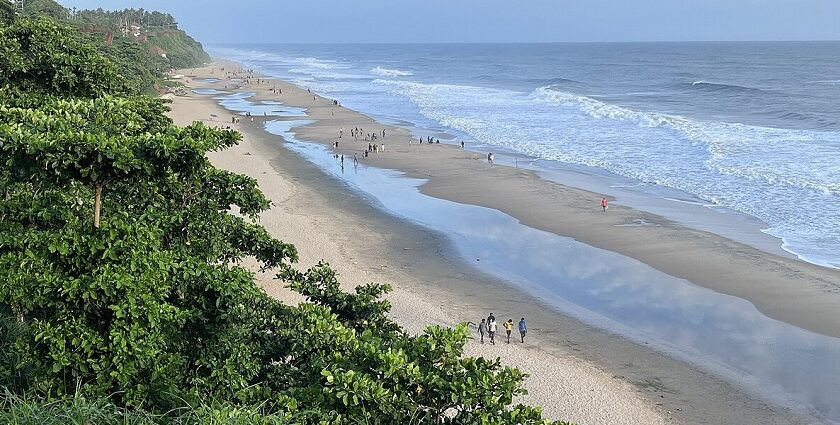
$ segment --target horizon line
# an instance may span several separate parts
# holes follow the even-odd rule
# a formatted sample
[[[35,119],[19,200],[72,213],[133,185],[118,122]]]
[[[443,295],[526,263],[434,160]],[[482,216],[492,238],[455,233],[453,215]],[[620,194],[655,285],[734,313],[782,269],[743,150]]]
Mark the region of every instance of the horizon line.
[[[437,44],[441,45],[454,44],[659,44],[670,43],[674,44],[683,43],[814,43],[818,42],[833,43],[840,43],[840,39],[788,39],[784,40],[640,40],[618,41],[414,41],[390,42],[360,41],[356,42],[310,41],[285,41],[281,42],[265,41],[231,41],[201,42],[209,45],[216,44],[282,44],[315,45],[327,44],[336,45],[402,45],[411,44],[424,45]]]

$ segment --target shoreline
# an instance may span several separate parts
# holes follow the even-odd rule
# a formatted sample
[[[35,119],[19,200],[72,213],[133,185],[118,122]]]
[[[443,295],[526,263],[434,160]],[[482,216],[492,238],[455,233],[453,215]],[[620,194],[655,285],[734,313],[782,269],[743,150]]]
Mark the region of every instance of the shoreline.
[[[548,330],[554,326],[560,315],[532,297],[527,296],[528,302],[539,306],[539,313],[534,313],[535,320],[528,318],[532,328],[545,322],[544,329],[539,330],[541,336],[535,338],[535,345],[539,346],[539,350],[529,348],[525,351],[537,351],[569,361],[571,356],[574,362],[579,362],[581,358],[599,365],[599,369],[609,370],[614,375],[618,372],[620,381],[633,382],[636,387],[649,401],[662,401],[665,409],[671,410],[679,423],[700,423],[716,417],[716,423],[746,423],[761,417],[764,423],[797,423],[783,411],[775,411],[765,404],[745,396],[731,386],[690,367],[677,360],[673,360],[616,336],[610,335],[569,318],[561,318],[562,330],[553,332]],[[439,255],[447,250],[440,241],[434,242],[428,240],[437,238],[428,236],[427,232],[415,229],[410,232],[409,238],[402,240],[417,240],[419,245],[431,243],[430,258],[417,260],[418,251],[412,249],[409,259],[402,259],[408,272],[402,275],[403,280],[416,282],[419,276],[439,276],[429,279],[420,279],[424,284],[422,294],[412,294],[416,297],[428,300],[447,300],[444,304],[454,304],[458,307],[443,309],[444,313],[453,311],[463,319],[463,311],[468,309],[477,312],[468,317],[481,317],[484,307],[479,308],[475,302],[463,301],[476,296],[475,292],[494,281],[496,285],[503,285],[497,280],[472,271],[464,271],[459,261],[448,260],[451,256]],[[367,211],[363,215],[378,215],[371,222],[389,221],[390,225],[382,225],[382,234],[389,239],[392,233],[404,233],[394,229],[404,227],[406,222],[392,218],[388,219],[379,216],[385,215]],[[244,123],[233,126],[245,134],[247,139],[266,139],[269,135],[262,130],[262,126],[250,126]],[[313,182],[297,181],[296,185],[311,184],[317,188],[316,192],[332,190],[337,197],[339,192],[347,192],[345,188],[328,188],[329,184],[320,176]],[[208,110],[215,111],[216,116],[230,116],[229,112],[223,110],[211,99],[206,97],[191,99],[206,104]],[[383,255],[379,253],[372,258],[382,261],[399,259],[404,252],[401,248]],[[275,158],[272,163],[280,161],[272,150],[282,150],[282,147],[271,146],[270,141],[263,140],[264,154]],[[394,138],[389,131],[389,135],[384,141],[388,147],[387,152],[400,152],[397,148],[403,149],[409,147],[395,145]],[[291,166],[314,168],[311,164],[289,164],[288,158],[284,158],[285,164],[274,168],[282,174]],[[326,126],[317,122],[299,131],[300,136],[312,141],[311,135],[303,135],[312,129]],[[368,162],[371,166],[400,169],[398,167],[389,167],[380,163],[383,157],[372,156]],[[460,295],[453,300],[446,298],[447,293],[451,296],[454,286],[442,283],[453,283],[453,279],[457,282]],[[415,299],[406,306],[399,306],[395,302],[395,310],[416,310],[418,306]],[[627,366],[627,358],[639,358],[642,365]],[[452,147],[445,155],[471,154]],[[257,91],[261,88],[265,91],[271,86],[244,87],[243,91]],[[394,269],[387,269],[384,273],[381,269],[368,273],[373,275],[394,273]],[[277,98],[258,93],[254,99],[275,100]],[[429,286],[437,288],[438,297],[433,297],[428,294]],[[521,304],[526,301],[503,300],[506,305]],[[445,269],[450,270],[440,277],[441,262],[447,263]],[[309,105],[310,115],[307,119],[316,119],[317,114]],[[422,147],[436,150],[448,148],[442,145],[427,147]],[[419,177],[430,178],[415,168],[414,173]],[[431,192],[435,194],[442,189],[431,185]],[[320,247],[325,252],[334,252],[337,250],[327,247]],[[723,396],[709,397],[710,387],[715,394],[723,394]],[[534,176],[519,170],[524,175],[533,182]],[[431,179],[421,190],[427,192],[427,187],[436,179]],[[235,163],[227,163],[237,171],[242,172]],[[226,125],[225,120],[213,120],[218,125]],[[286,83],[274,80],[270,83],[279,86]],[[499,172],[500,166],[494,166],[490,173]],[[322,199],[326,204],[335,203],[333,199]],[[412,323],[417,327],[417,323],[409,321],[408,326],[413,332]],[[574,420],[582,420],[566,416],[553,416]],[[261,180],[261,187],[267,187],[260,176],[254,176]],[[732,409],[732,403],[739,404],[743,407]],[[723,412],[723,407],[728,405],[732,411]],[[344,123],[338,122],[330,125],[336,128]],[[302,266],[311,265],[309,261],[302,260]],[[194,115],[191,120],[200,120],[202,116]],[[490,305],[499,305],[499,300],[494,299]],[[295,105],[283,97],[284,104]],[[465,159],[477,162],[474,157],[467,156]],[[329,259],[334,258],[334,254],[324,255]],[[237,157],[239,161],[252,157]],[[321,120],[328,121],[322,112]],[[214,84],[200,84],[200,86],[214,86]],[[468,353],[488,355],[486,352]],[[339,243],[339,254],[344,250]],[[289,89],[283,85],[284,94]],[[398,226],[394,227],[394,222],[401,222]],[[248,151],[251,155],[258,156],[252,151]],[[354,264],[357,257],[361,263],[361,258],[354,256]],[[278,236],[286,237],[281,231]],[[506,363],[517,365],[515,361]],[[272,180],[269,185],[278,183]],[[310,170],[304,173],[316,173]],[[426,282],[438,282],[433,285]],[[370,236],[365,233],[362,238]],[[343,128],[351,128],[347,124]],[[352,111],[346,112],[359,115]],[[182,99],[176,97],[176,102]],[[326,102],[323,98],[317,100]],[[354,116],[353,120],[361,118]],[[248,149],[254,149],[251,144]],[[611,207],[610,214],[615,209]],[[395,287],[397,280],[387,280],[395,282]],[[332,108],[327,107],[324,112]],[[371,270],[377,268],[372,265]],[[404,321],[399,322],[405,326]],[[404,287],[399,291],[405,291]],[[434,323],[429,322],[422,325]]]
[[[585,244],[636,259],[664,273],[715,291],[747,300],[766,316],[823,335],[840,339],[840,270],[823,267],[787,256],[770,253],[709,232],[691,228],[654,214],[614,204],[608,214],[601,214],[598,203],[602,195],[540,178],[535,171],[501,165],[488,166],[485,156],[447,144],[429,145],[408,144],[411,134],[404,128],[381,124],[362,114],[333,104],[332,100],[311,94],[289,82],[271,78],[271,84],[281,88],[283,95],[272,95],[269,85],[243,87],[244,91],[255,92],[254,101],[281,101],[286,105],[306,109],[312,124],[295,129],[294,133],[303,139],[330,146],[333,141],[343,140],[336,153],[350,155],[361,152],[369,142],[349,140],[349,130],[355,126],[368,127],[366,131],[387,129],[387,155],[371,155],[364,163],[378,167],[402,171],[409,177],[429,180],[420,188],[421,193],[438,198],[494,209],[515,217],[529,227],[572,238]],[[348,113],[339,119],[331,115],[340,110]],[[640,221],[653,224],[649,226],[627,226]],[[339,128],[345,129],[345,138],[339,139]],[[240,67],[233,62],[223,61],[231,66]]]

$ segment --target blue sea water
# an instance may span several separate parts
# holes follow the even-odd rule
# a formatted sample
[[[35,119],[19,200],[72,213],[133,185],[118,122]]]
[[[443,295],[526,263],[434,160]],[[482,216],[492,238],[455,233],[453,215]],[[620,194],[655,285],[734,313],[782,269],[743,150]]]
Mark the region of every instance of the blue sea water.
[[[781,43],[461,44],[445,45],[243,45],[209,48],[212,55],[237,60],[262,72],[296,82],[356,110],[412,128],[417,133],[447,133],[468,143],[525,154],[545,161],[594,167],[648,185],[677,189],[716,206],[754,216],[766,224],[764,231],[782,239],[784,248],[809,262],[840,268],[840,42],[793,42]]]
[[[813,333],[764,316],[748,301],[712,291],[660,272],[641,262],[564,237],[526,227],[515,218],[495,210],[443,200],[422,194],[418,188],[425,180],[409,178],[397,171],[359,165],[346,167],[326,146],[297,138],[295,128],[309,124],[310,120],[288,119],[302,117],[301,110],[281,104],[252,101],[253,93],[208,93],[230,112],[255,114],[270,108],[267,115],[283,118],[266,122],[265,130],[280,137],[285,147],[295,152],[388,213],[423,226],[446,237],[465,261],[480,260],[481,270],[505,279],[513,285],[537,297],[565,314],[687,361],[724,378],[764,400],[803,416],[810,423],[840,423],[840,405],[836,396],[840,391],[840,339]]]

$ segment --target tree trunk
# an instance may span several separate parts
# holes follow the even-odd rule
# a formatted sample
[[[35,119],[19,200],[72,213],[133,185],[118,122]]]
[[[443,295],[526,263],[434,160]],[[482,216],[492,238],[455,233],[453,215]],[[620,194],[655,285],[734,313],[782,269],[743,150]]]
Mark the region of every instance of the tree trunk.
[[[94,217],[94,227],[99,229],[100,225],[101,200],[103,186],[102,184],[98,184],[95,189]]]

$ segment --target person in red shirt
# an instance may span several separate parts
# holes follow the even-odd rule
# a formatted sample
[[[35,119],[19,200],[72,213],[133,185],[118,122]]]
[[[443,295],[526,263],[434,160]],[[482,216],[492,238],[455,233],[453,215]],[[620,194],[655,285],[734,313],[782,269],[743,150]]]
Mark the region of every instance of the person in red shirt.
[[[601,201],[601,205],[603,210],[604,213],[608,207],[608,202],[606,197],[603,197]]]

